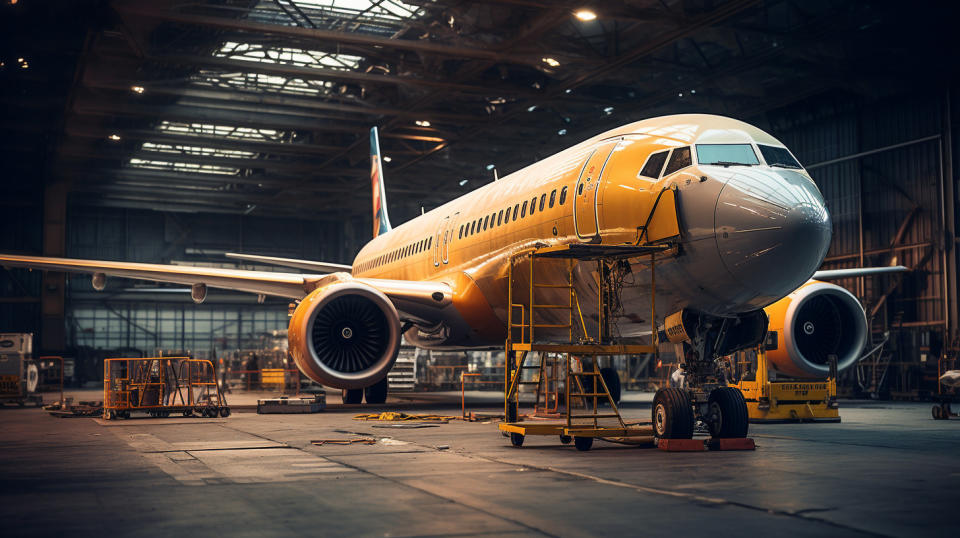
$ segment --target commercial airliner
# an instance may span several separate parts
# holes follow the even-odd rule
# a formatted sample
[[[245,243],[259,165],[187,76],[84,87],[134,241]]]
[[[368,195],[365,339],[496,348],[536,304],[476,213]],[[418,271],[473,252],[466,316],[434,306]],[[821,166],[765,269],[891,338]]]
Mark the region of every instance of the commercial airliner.
[[[660,436],[687,435],[694,419],[706,417],[714,403],[709,394],[722,384],[716,358],[760,343],[767,333],[766,308],[806,284],[822,262],[831,238],[831,221],[817,186],[785,145],[762,130],[741,121],[714,115],[689,114],[651,118],[607,131],[462,196],[394,228],[388,218],[377,131],[371,130],[373,239],[360,250],[351,266],[241,254],[237,258],[299,268],[311,274],[268,272],[25,256],[0,255],[2,266],[92,273],[95,288],[102,289],[107,275],[190,285],[194,301],[203,301],[208,286],[289,298],[295,302],[288,333],[291,354],[305,375],[326,386],[343,389],[346,400],[376,403],[386,400],[386,375],[396,359],[402,336],[415,345],[430,349],[468,349],[502,347],[507,332],[507,271],[512,255],[526,249],[559,245],[660,245],[656,268],[656,311],[668,315],[657,322],[669,339],[682,346],[688,392],[661,405],[660,412],[670,415]],[[617,334],[625,340],[650,338],[650,288],[624,285],[620,296]],[[587,327],[598,324],[596,263],[577,263],[573,280]],[[650,257],[636,257],[607,268],[618,281],[648,282]],[[831,308],[778,310],[778,316],[829,316],[848,302],[826,300]],[[792,332],[780,340],[802,363],[804,344],[795,343]],[[537,338],[548,342],[566,337],[567,330],[537,330]],[[546,267],[538,282],[561,278],[561,271]],[[775,319],[771,326],[793,328],[794,320]],[[849,341],[864,335],[855,327]],[[547,288],[538,302],[551,300]],[[659,203],[666,195],[673,203]]]

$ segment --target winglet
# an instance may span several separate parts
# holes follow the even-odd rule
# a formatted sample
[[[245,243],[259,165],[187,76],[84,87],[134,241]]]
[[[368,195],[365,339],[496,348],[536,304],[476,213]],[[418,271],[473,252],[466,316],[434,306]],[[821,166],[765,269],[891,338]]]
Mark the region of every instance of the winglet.
[[[381,159],[378,132],[377,127],[372,127],[370,133],[371,167],[371,179],[373,198],[373,237],[375,238],[384,233],[388,232],[392,229],[387,210],[384,187],[382,163]]]

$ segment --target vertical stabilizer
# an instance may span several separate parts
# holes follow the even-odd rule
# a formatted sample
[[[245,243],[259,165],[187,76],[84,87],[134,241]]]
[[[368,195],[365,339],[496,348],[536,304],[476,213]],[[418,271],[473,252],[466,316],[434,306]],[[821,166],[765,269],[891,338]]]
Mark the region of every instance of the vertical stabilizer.
[[[372,127],[370,134],[371,166],[371,174],[373,210],[373,236],[374,238],[384,233],[388,232],[392,229],[388,215],[385,196],[382,164],[379,144],[378,131],[376,127]]]

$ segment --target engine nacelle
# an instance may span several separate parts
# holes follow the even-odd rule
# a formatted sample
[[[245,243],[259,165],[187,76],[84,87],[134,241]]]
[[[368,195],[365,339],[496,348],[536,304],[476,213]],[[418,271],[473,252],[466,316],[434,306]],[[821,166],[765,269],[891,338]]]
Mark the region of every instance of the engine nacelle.
[[[816,281],[810,281],[793,292],[765,309],[769,318],[769,331],[776,332],[776,349],[768,340],[767,359],[780,372],[789,376],[806,378],[815,377],[823,378],[829,375],[829,355],[836,355],[838,373],[850,367],[858,360],[867,340],[867,323],[864,309],[856,297],[847,290],[837,285]]]
[[[390,300],[381,292],[369,286],[347,280],[320,287],[312,292],[297,305],[289,324],[288,336],[290,352],[300,370],[311,379],[326,386],[343,389],[355,389],[368,387],[385,377],[397,358],[401,340],[401,330],[398,313]]]

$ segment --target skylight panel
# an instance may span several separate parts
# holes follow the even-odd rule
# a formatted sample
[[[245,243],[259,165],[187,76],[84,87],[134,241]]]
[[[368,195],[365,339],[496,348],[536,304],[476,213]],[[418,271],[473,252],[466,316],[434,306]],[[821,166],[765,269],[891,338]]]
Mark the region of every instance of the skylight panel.
[[[283,141],[285,137],[291,133],[284,132],[271,129],[260,129],[245,127],[198,123],[173,122],[164,120],[157,127],[158,131],[167,133],[191,136],[216,136],[231,139],[268,141],[272,142]]]
[[[147,151],[172,154],[177,155],[202,156],[225,158],[242,158],[251,159],[256,158],[258,154],[254,152],[238,150],[215,148],[200,146],[177,144],[169,144],[149,142],[144,142],[141,147],[142,150]]]
[[[130,166],[136,168],[171,171],[189,172],[222,175],[237,175],[241,169],[235,167],[171,161],[132,158],[128,161]]]

